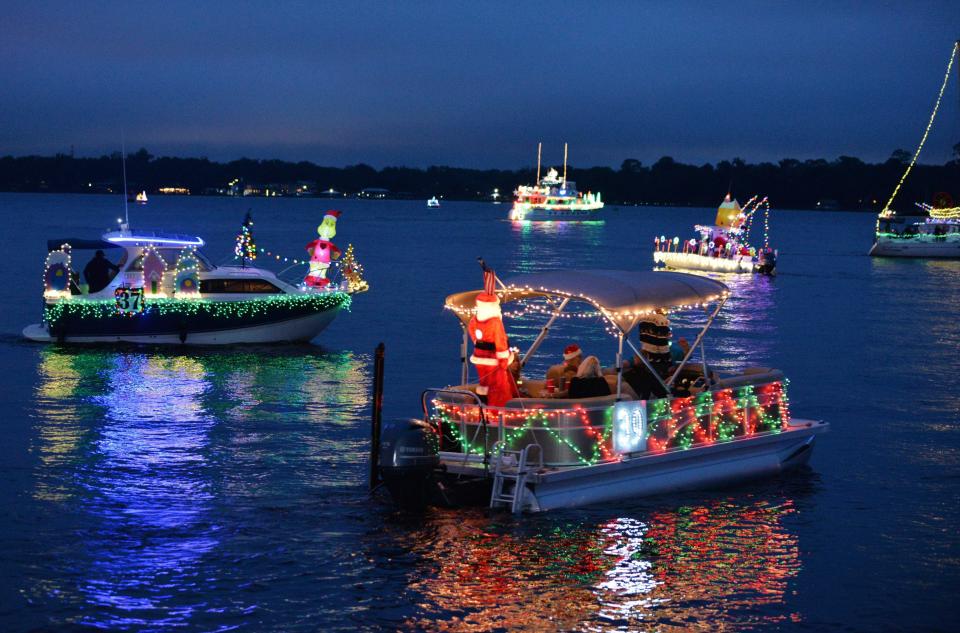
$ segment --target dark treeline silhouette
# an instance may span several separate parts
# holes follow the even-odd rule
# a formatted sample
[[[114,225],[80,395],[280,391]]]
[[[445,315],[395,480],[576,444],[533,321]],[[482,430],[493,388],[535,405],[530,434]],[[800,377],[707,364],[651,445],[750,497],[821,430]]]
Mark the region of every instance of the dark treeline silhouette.
[[[831,208],[875,210],[884,204],[910,160],[910,153],[898,149],[883,163],[870,164],[853,157],[807,160],[783,159],[776,163],[748,164],[739,159],[700,166],[684,164],[665,156],[649,166],[634,159],[625,159],[619,169],[607,167],[569,168],[568,179],[576,181],[580,191],[600,191],[607,203],[715,206],[729,189],[742,200],[755,193],[765,194],[779,208]],[[242,192],[244,186],[293,193],[298,183],[323,192],[330,188],[352,195],[365,188],[382,188],[399,197],[429,197],[435,195],[451,199],[488,199],[495,188],[507,199],[518,184],[533,184],[534,168],[515,170],[484,170],[434,166],[425,169],[388,167],[379,170],[364,164],[339,168],[318,166],[310,162],[241,159],[221,164],[204,158],[155,157],[143,149],[126,157],[128,190],[155,192],[162,187],[186,187],[194,194],[225,193],[234,182],[234,192]],[[0,190],[31,192],[116,192],[122,189],[120,154],[92,159],[60,154],[53,156],[0,157]],[[897,206],[906,211],[914,200],[930,202],[935,194],[946,191],[954,200],[960,200],[960,143],[953,147],[955,158],[943,165],[917,165],[900,194]]]

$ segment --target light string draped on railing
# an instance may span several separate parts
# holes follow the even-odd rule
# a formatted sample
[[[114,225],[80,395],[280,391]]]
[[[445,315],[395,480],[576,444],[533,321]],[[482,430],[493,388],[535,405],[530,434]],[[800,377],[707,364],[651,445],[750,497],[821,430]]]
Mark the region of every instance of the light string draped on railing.
[[[257,250],[268,257],[272,258],[279,262],[288,263],[295,265],[308,265],[310,260],[303,260],[281,256],[261,247],[257,247]]]
[[[912,170],[921,152],[928,137],[939,109],[946,88],[949,81],[951,71],[960,46],[960,42],[956,42],[952,48],[946,72],[935,104],[929,120],[920,142],[910,162],[880,214],[882,216],[889,217],[895,214],[890,208],[908,176]]]
[[[646,436],[646,451],[654,453],[675,450],[682,450],[752,437],[759,434],[778,434],[789,428],[791,418],[787,393],[788,380],[720,389],[691,396],[648,400],[648,426]],[[557,447],[562,446],[582,467],[623,459],[613,448],[613,408],[589,410],[575,406],[568,409],[552,409],[534,408],[523,410],[487,408],[487,433],[501,433],[507,447],[520,448],[525,437],[545,431]],[[481,424],[480,407],[442,401],[438,398],[432,401],[431,422],[466,454],[483,455],[489,448],[489,435],[478,443],[474,443],[460,431],[461,424],[471,428]],[[502,420],[502,427],[493,420]]]

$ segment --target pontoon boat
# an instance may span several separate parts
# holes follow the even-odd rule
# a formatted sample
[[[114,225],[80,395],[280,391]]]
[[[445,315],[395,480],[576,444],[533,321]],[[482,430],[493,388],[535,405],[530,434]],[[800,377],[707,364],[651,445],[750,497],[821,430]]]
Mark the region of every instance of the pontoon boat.
[[[749,478],[779,474],[809,461],[816,436],[828,429],[827,423],[791,417],[788,405],[787,381],[779,370],[753,367],[732,375],[717,375],[708,368],[703,346],[704,336],[730,294],[725,284],[705,277],[673,272],[565,271],[520,275],[508,280],[497,293],[503,306],[545,315],[546,323],[519,362],[521,369],[536,351],[556,321],[577,305],[602,318],[616,343],[607,381],[612,395],[573,399],[551,392],[543,381],[523,380],[526,395],[508,401],[503,407],[488,407],[468,377],[466,328],[479,290],[449,295],[445,305],[459,317],[464,333],[460,350],[462,365],[460,380],[449,386],[427,389],[422,395],[423,418],[392,423],[373,437],[379,467],[374,469],[399,504],[413,506],[475,502],[533,511],[576,506],[721,485]],[[695,342],[669,372],[657,371],[628,337],[651,314],[695,309],[702,314],[706,306],[711,308]],[[640,399],[630,388],[622,370],[626,344],[668,397]]]

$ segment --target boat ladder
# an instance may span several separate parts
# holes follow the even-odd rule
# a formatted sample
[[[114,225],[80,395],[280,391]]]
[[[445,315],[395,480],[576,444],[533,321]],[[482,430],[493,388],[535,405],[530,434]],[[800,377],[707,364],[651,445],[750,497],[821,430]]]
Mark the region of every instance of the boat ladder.
[[[530,473],[540,470],[543,466],[542,449],[540,445],[536,443],[529,444],[520,451],[507,450],[502,442],[497,442],[494,448],[494,479],[491,493],[490,508],[496,508],[499,504],[508,505],[513,513],[517,513],[522,509],[527,479]],[[529,453],[532,448],[536,449],[537,463],[532,469],[529,462]]]

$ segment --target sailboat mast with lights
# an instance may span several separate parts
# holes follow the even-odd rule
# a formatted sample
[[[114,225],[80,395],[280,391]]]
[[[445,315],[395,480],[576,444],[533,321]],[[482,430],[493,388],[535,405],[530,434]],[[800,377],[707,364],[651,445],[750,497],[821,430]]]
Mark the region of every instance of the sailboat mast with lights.
[[[875,232],[875,240],[869,254],[873,256],[928,258],[960,258],[960,208],[948,192],[935,193],[931,203],[921,202],[915,203],[915,209],[899,213],[893,209],[893,205],[914,167],[927,140],[938,113],[955,64],[960,56],[960,39],[953,45],[941,86],[934,107],[915,153],[878,217]],[[960,64],[956,65],[960,76]]]
[[[583,193],[578,191],[574,182],[567,179],[568,145],[564,143],[564,159],[562,176],[555,168],[549,168],[545,176],[541,178],[542,143],[538,143],[536,185],[530,186],[520,185],[515,192],[514,203],[508,216],[510,220],[519,222],[542,221],[588,221],[596,219],[596,212],[604,207],[600,193],[587,192]]]

